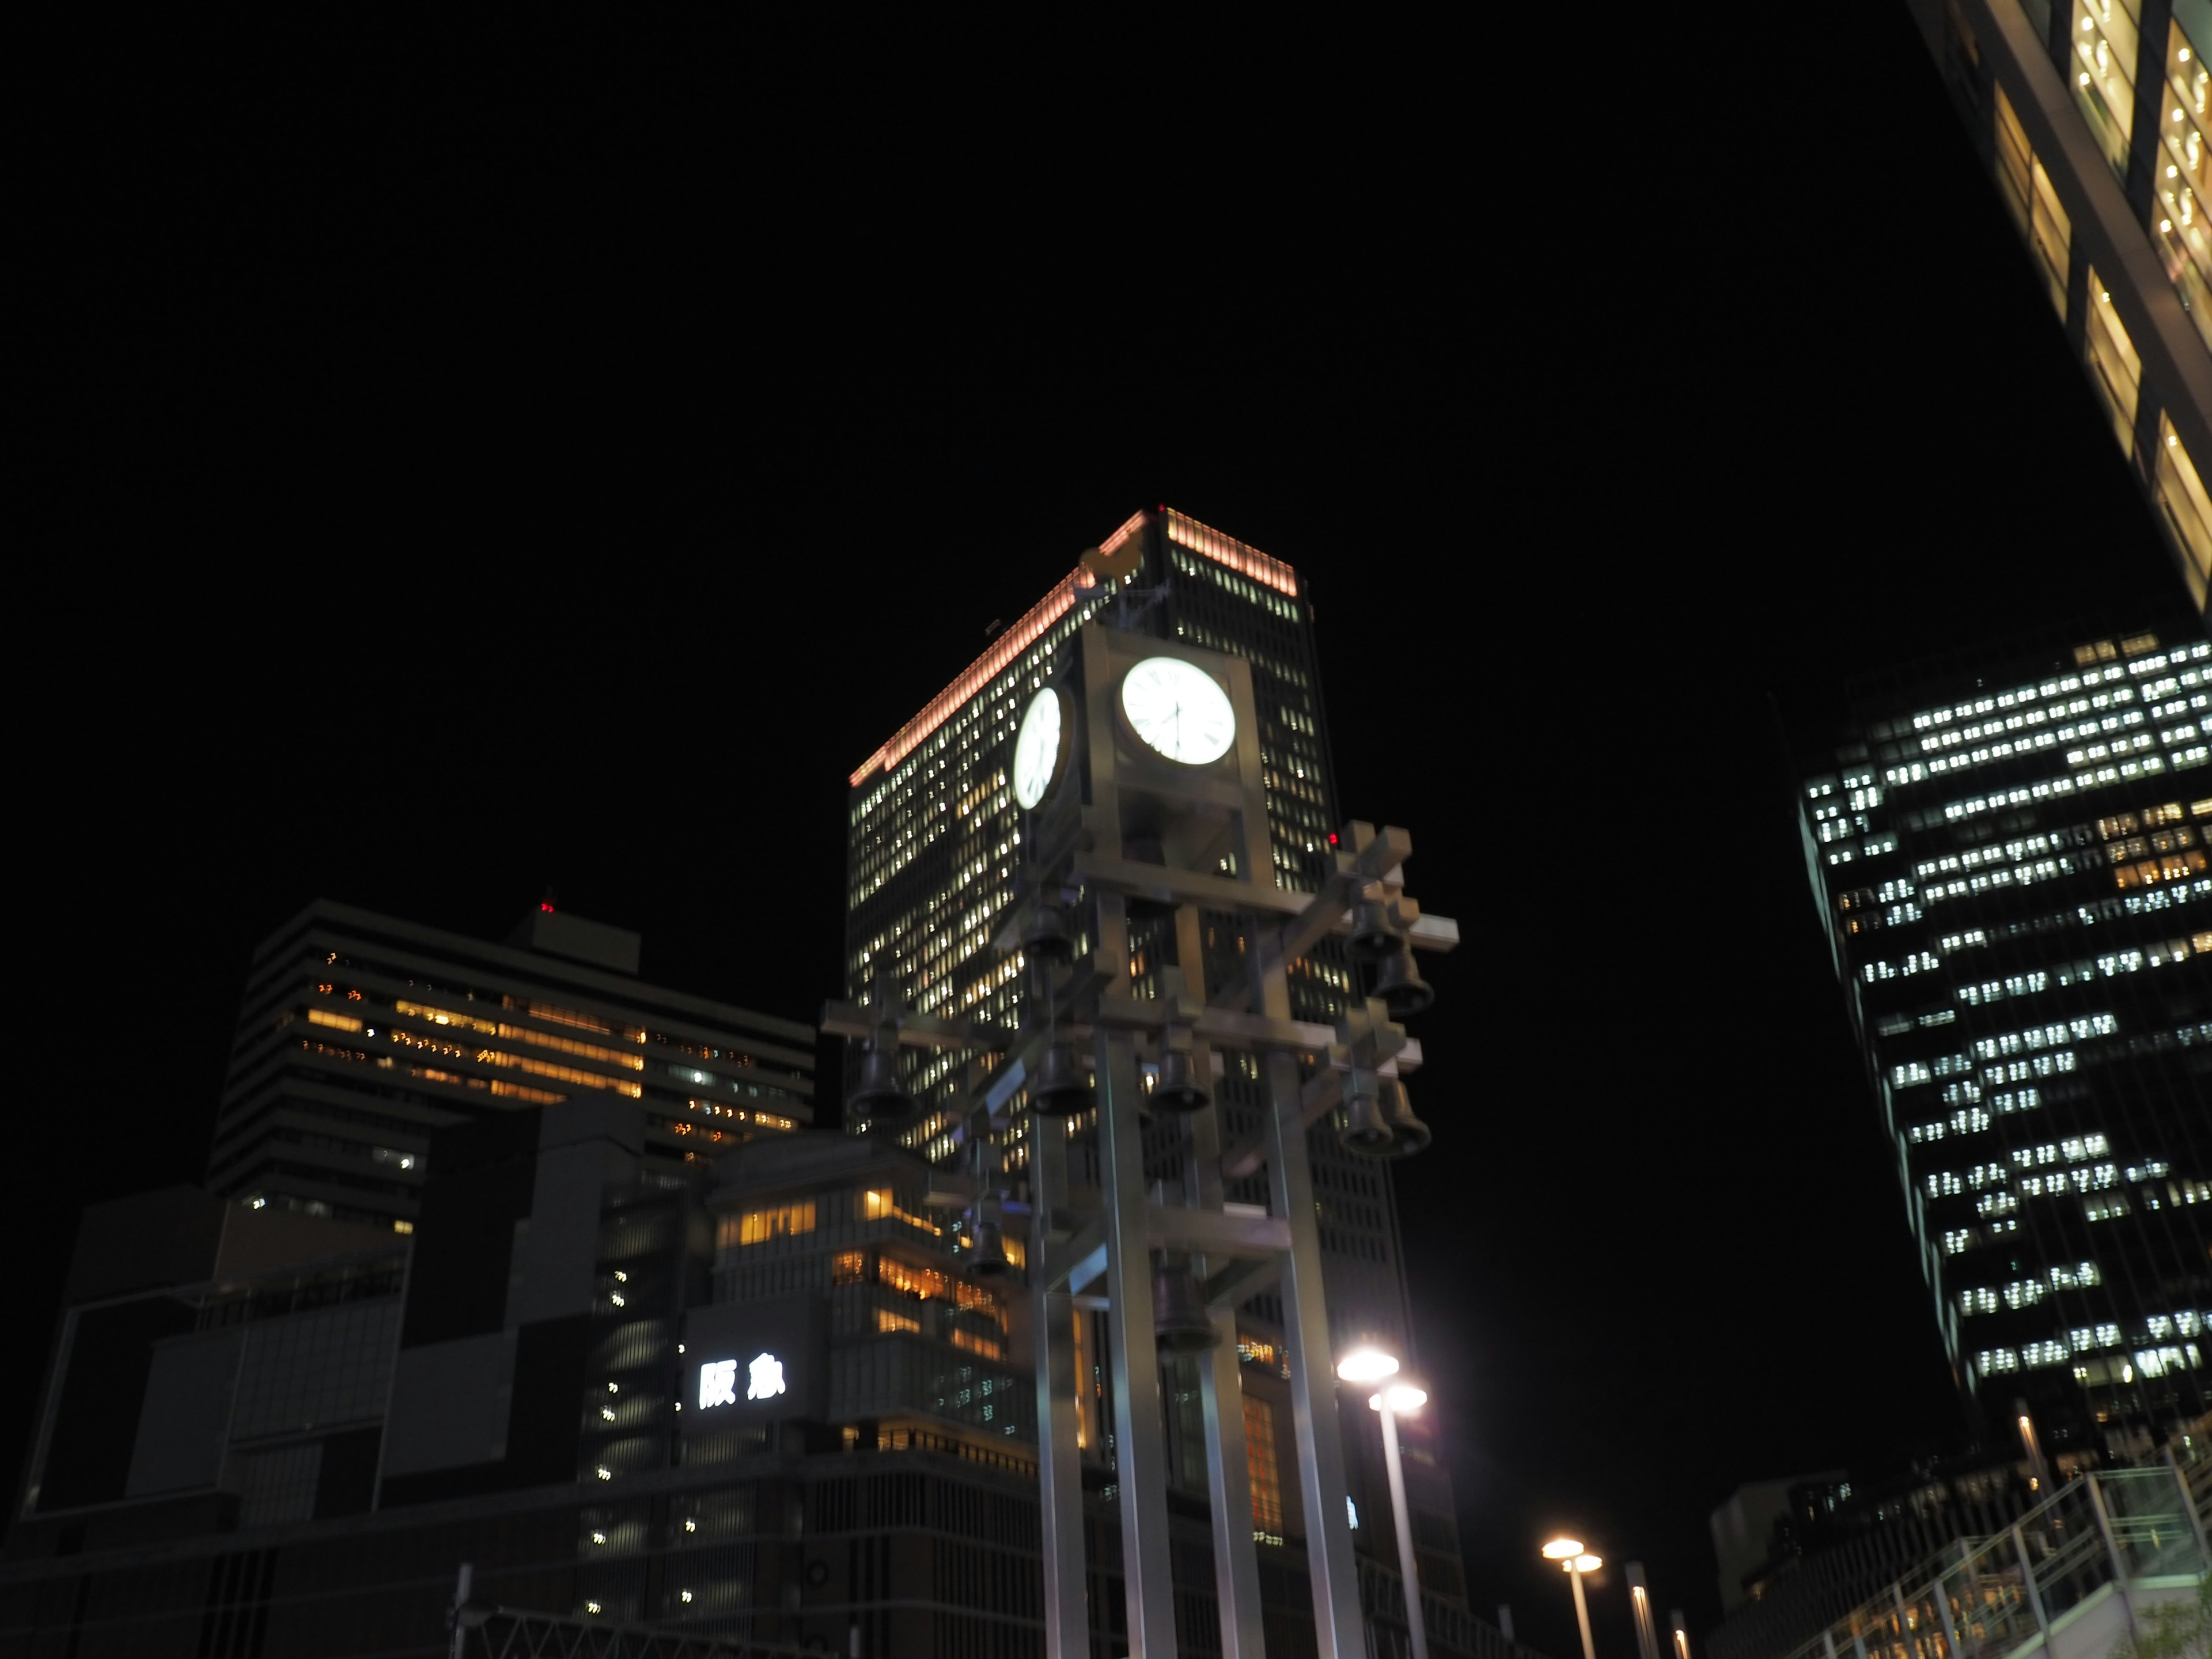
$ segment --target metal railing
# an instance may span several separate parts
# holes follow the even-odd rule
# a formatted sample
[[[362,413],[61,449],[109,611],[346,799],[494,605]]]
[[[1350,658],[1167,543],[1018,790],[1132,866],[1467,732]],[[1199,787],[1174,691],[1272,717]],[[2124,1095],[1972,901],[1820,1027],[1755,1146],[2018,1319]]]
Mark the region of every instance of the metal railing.
[[[460,1659],[794,1659],[804,1651],[797,1647],[640,1626],[606,1623],[593,1620],[501,1607],[464,1609],[453,1652]]]
[[[2128,1595],[2147,1581],[2187,1582],[2204,1575],[2209,1566],[2203,1505],[2212,1492],[2212,1457],[2185,1466],[2177,1462],[2089,1474],[2068,1483],[2002,1534],[1986,1539],[1960,1540],[1885,1589],[1790,1654],[1789,1659],[1979,1659],[1980,1656],[2019,1656],[2050,1644],[2053,1630],[2111,1585]]]

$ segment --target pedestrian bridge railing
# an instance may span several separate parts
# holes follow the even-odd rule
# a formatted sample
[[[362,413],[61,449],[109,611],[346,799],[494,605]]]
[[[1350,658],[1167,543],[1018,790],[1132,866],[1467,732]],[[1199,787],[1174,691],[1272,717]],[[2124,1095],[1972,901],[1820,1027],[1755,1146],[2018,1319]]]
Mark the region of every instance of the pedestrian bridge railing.
[[[2148,1607],[2191,1595],[2211,1565],[2203,1503],[2212,1488],[2212,1459],[2191,1466],[2170,1463],[2089,1473],[2068,1482],[2002,1534],[1957,1541],[1790,1653],[1787,1659],[2105,1659]]]

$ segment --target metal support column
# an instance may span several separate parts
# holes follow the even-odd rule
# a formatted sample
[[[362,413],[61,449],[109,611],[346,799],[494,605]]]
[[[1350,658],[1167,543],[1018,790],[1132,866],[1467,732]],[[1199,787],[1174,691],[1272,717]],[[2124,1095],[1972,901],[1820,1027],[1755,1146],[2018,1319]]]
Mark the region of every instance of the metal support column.
[[[2022,1528],[2015,1522],[2009,1529],[2009,1534],[2014,1547],[2027,1600],[2037,1625],[2043,1647],[2047,1652],[2049,1646],[2050,1627]]]
[[[1066,1131],[1064,1120],[1032,1114],[1030,1125],[1030,1170],[1034,1220],[1028,1256],[1033,1307],[1047,1659],[1090,1659],[1091,1650],[1087,1609],[1083,1498],[1079,1443],[1081,1382],[1076,1366],[1073,1297],[1048,1287],[1047,1237],[1048,1218],[1066,1199]]]
[[[1348,1490],[1336,1405],[1334,1358],[1328,1326],[1298,1076],[1292,1057],[1275,1052],[1265,1060],[1271,1207],[1291,1222],[1291,1244],[1280,1280],[1291,1363],[1291,1389],[1319,1659],[1364,1659],[1365,1644],[1356,1569],[1343,1494]]]
[[[1115,1431],[1115,1451],[1130,1652],[1147,1659],[1172,1659],[1177,1651],[1166,1500],[1168,1471],[1154,1319],[1139,1113],[1141,1090],[1131,1036],[1101,1024],[1095,1041],[1108,1293],[1110,1300]]]
[[[2117,1590],[2122,1601],[2131,1645],[2141,1643],[2134,1590],[2126,1559],[2118,1544],[2097,1474],[2090,1474],[2086,1478],[2096,1522],[2112,1567]]]
[[[1210,1488],[1209,1496],[1222,1659],[1265,1659],[1264,1630],[1250,1496],[1249,1454],[1246,1441],[1234,1307],[1212,1313],[1217,1344],[1197,1364]],[[1214,1087],[1214,1102],[1185,1119],[1184,1197],[1197,1210],[1218,1212],[1222,1208],[1224,1188],[1220,1170],[1222,1103],[1218,1086],[1212,1085],[1211,1049],[1200,1043],[1191,1056],[1196,1074]],[[1170,996],[1180,991],[1197,1007],[1206,1002],[1200,918],[1197,906],[1184,903],[1176,914],[1176,951],[1179,983],[1170,984]]]

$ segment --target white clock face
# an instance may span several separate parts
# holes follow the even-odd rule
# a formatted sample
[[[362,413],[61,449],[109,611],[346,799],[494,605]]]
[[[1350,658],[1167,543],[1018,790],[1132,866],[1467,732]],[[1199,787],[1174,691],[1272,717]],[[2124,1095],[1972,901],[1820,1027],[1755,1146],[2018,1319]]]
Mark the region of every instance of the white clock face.
[[[1132,728],[1146,744],[1173,761],[1193,765],[1211,763],[1227,752],[1235,738],[1235,714],[1227,694],[1210,674],[1186,660],[1158,656],[1141,661],[1127,672],[1121,688],[1121,706]]]
[[[1044,797],[1054,781],[1060,757],[1063,720],[1060,694],[1048,686],[1035,694],[1024,712],[1016,738],[1012,769],[1015,799],[1023,810],[1033,809]]]

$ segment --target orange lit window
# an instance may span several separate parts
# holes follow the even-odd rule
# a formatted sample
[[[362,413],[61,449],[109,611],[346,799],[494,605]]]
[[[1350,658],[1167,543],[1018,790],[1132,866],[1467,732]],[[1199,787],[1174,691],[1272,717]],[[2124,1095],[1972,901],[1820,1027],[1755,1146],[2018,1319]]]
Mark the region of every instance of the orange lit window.
[[[2116,836],[2134,834],[2140,827],[2136,816],[2132,813],[2124,813],[2115,817],[2100,819],[2097,825],[2101,839],[2110,840]]]
[[[942,1229],[935,1224],[899,1207],[892,1189],[869,1189],[860,1194],[859,1199],[859,1218],[865,1220],[883,1219],[896,1219],[939,1237],[942,1237]]]
[[[493,1080],[489,1083],[489,1091],[495,1097],[517,1098],[539,1104],[558,1103],[567,1097],[562,1095],[501,1080]],[[468,1079],[470,1086],[478,1086],[477,1079]]]
[[[641,1085],[489,1048],[479,1050],[475,1058],[480,1063],[520,1069],[532,1074],[592,1088],[608,1090],[634,1098],[641,1097]]]
[[[363,1029],[363,1023],[361,1019],[325,1011],[319,1008],[312,1008],[307,1011],[307,1018],[311,1024],[350,1032],[361,1032]]]
[[[859,1282],[866,1278],[866,1255],[860,1251],[848,1251],[836,1254],[832,1260],[832,1285],[840,1285]]]
[[[816,1204],[811,1198],[769,1208],[744,1212],[737,1220],[737,1242],[742,1245],[749,1245],[814,1231],[816,1224]],[[722,1243],[729,1242],[729,1221],[724,1220]]]
[[[878,1309],[876,1312],[877,1330],[880,1333],[919,1333],[921,1328],[920,1320],[884,1309]]]
[[[1004,1358],[1004,1345],[996,1339],[955,1327],[948,1333],[952,1346],[993,1359]]]
[[[887,1255],[878,1261],[877,1280],[889,1288],[920,1299],[949,1300],[963,1310],[986,1314],[1005,1328],[1005,1309],[993,1294],[936,1269],[915,1267]]]
[[[1272,1407],[1261,1400],[1248,1394],[1243,1399],[1254,1529],[1279,1537],[1284,1522]]]
[[[497,1023],[463,1012],[397,999],[392,1006],[396,1012],[404,1016],[422,1019],[435,1024],[457,1026],[488,1036],[498,1035]]]

